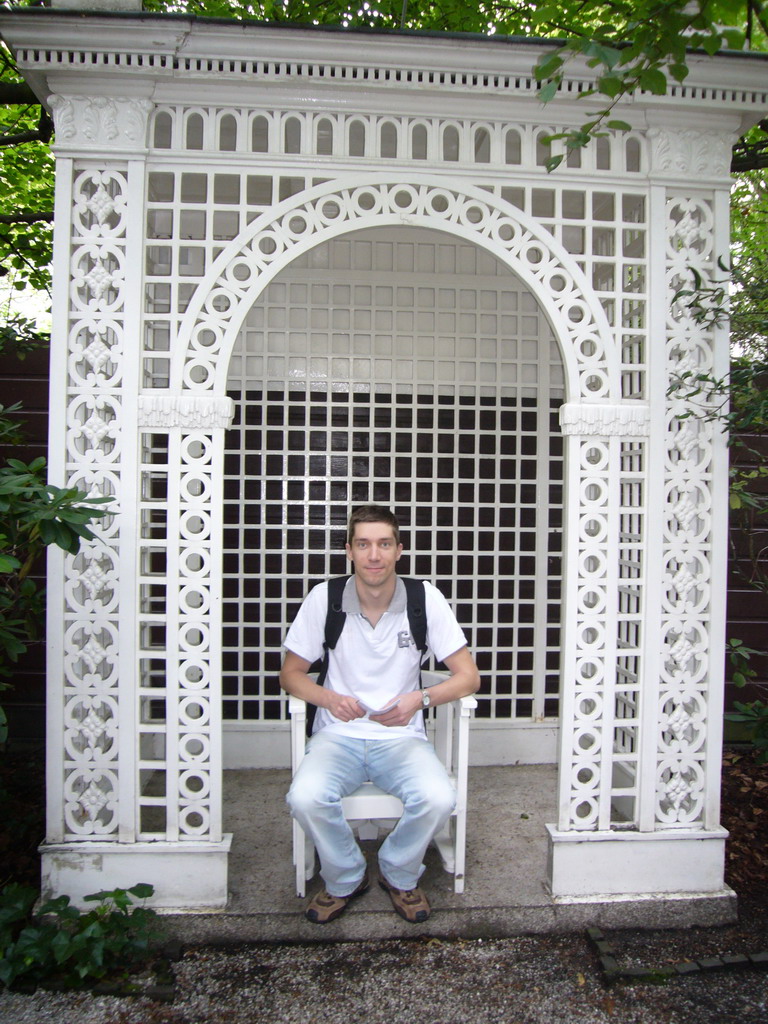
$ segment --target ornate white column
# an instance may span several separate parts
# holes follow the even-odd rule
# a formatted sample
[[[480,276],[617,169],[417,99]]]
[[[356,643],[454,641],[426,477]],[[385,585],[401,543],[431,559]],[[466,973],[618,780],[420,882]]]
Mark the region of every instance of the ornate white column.
[[[657,129],[654,135],[654,165],[663,184],[663,212],[666,242],[663,265],[667,300],[664,349],[657,348],[654,374],[663,378],[663,430],[658,447],[665,515],[661,523],[661,569],[658,683],[654,820],[656,829],[719,832],[724,666],[724,640],[727,579],[728,479],[727,437],[715,419],[706,419],[716,406],[705,393],[691,397],[684,378],[689,373],[722,378],[729,372],[728,327],[696,319],[685,298],[672,302],[679,289],[691,289],[695,270],[705,282],[724,279],[717,260],[728,260],[730,163],[731,147],[737,133],[724,128],[698,132]],[[703,177],[715,178],[712,189],[691,189],[691,182],[701,183]],[[661,217],[661,187],[657,201]]]
[[[694,267],[704,280],[719,276],[717,261],[728,249],[728,165],[733,135],[723,127],[700,133],[671,126],[650,131],[653,185],[650,190],[650,336],[647,423],[616,421],[608,431],[625,451],[634,446],[643,494],[634,526],[641,617],[636,635],[637,679],[616,677],[613,666],[625,662],[627,632],[614,650],[609,638],[622,635],[630,579],[611,580],[610,565],[622,566],[623,510],[614,511],[610,481],[621,482],[626,462],[603,440],[605,411],[564,407],[563,428],[569,439],[573,487],[569,501],[578,501],[577,552],[569,556],[569,568],[578,562],[579,583],[574,584],[567,615],[559,826],[550,828],[550,884],[554,896],[567,903],[609,895],[656,898],[661,894],[721,903],[721,915],[733,914],[733,895],[723,883],[725,830],[719,826],[719,807],[727,537],[727,461],[724,436],[716,424],[705,420],[701,395],[694,402],[672,387],[688,371],[723,376],[728,368],[727,332],[696,321],[683,301],[672,302],[679,289],[692,287]],[[605,626],[604,660],[579,649]],[[588,625],[596,609],[604,608],[601,627]]]
[[[559,831],[593,832],[610,829],[617,818],[617,803],[622,802],[621,816],[634,820],[637,767],[635,755],[638,729],[640,638],[646,565],[642,552],[646,526],[645,495],[649,412],[647,404],[635,402],[624,404],[565,404],[561,409],[561,426],[566,440],[567,460],[566,590],[563,635],[563,688],[561,720]]]
[[[57,183],[51,389],[50,470],[52,482],[76,485],[91,494],[111,496],[110,515],[95,527],[96,540],[84,542],[76,558],[53,552],[49,561],[48,768],[48,835],[42,851],[44,896],[67,892],[75,901],[97,890],[144,881],[156,886],[155,905],[218,907],[226,902],[226,861],[229,839],[221,836],[220,822],[200,840],[193,834],[183,848],[185,867],[178,864],[179,845],[172,837],[142,843],[139,816],[141,778],[151,785],[137,740],[139,719],[137,598],[138,550],[138,444],[146,137],[151,102],[143,96],[53,95],[49,100],[56,122]],[[202,800],[192,799],[197,814]]]
[[[179,396],[157,393],[140,397],[138,425],[149,459],[142,464],[143,492],[140,506],[147,526],[153,521],[151,513],[160,510],[163,526],[142,530],[140,544],[138,659],[164,662],[163,676],[140,669],[138,733],[142,772],[160,772],[165,786],[146,789],[139,797],[140,812],[162,816],[162,833],[167,841],[180,843],[185,852],[191,843],[208,843],[211,851],[229,847],[229,837],[222,837],[222,748],[221,647],[223,488],[224,433],[233,418],[234,404],[230,398],[202,394]],[[159,504],[150,500],[150,491],[160,483],[163,496]],[[162,725],[164,742],[158,746],[154,742]],[[157,558],[163,567],[161,577],[152,567]],[[151,597],[158,586],[165,593],[161,600]],[[164,454],[161,462],[153,458],[160,449]],[[165,711],[161,716],[155,709],[159,703]],[[141,831],[148,838],[146,824]]]

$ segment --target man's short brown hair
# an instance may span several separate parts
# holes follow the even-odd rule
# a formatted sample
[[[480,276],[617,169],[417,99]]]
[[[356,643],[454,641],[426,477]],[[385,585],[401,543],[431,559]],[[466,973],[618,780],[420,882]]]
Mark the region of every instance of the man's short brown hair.
[[[351,547],[354,536],[356,525],[362,523],[382,522],[391,526],[396,544],[400,544],[400,529],[398,520],[391,510],[383,506],[372,504],[356,508],[351,512],[348,523],[347,542]]]

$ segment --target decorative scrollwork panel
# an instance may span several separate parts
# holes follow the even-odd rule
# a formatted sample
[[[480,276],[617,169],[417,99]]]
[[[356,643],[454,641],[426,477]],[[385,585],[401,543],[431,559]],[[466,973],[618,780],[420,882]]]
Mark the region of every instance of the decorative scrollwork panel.
[[[647,569],[645,563],[646,521],[645,492],[649,407],[569,404],[561,408],[561,424],[570,446],[569,485],[579,500],[570,564],[574,577],[568,585],[572,603],[566,626],[571,638],[565,656],[574,660],[565,666],[565,685],[569,693],[562,721],[561,829],[570,830],[603,830],[636,822],[638,813],[639,710],[642,673],[642,612]]]
[[[658,749],[656,773],[657,822],[663,827],[700,826],[703,820],[708,734],[708,699],[710,683],[710,633],[714,426],[701,412],[710,402],[704,393],[692,396],[685,385],[671,388],[667,401],[665,473],[665,511],[663,535],[662,617]],[[693,270],[706,281],[714,268],[714,218],[711,203],[702,199],[670,197],[667,203],[667,286],[670,299],[682,288],[689,287]],[[710,374],[713,367],[713,331],[697,318],[683,300],[670,305],[666,353],[668,379],[671,385],[683,383],[689,374]]]
[[[67,365],[66,480],[91,495],[113,497],[108,516],[98,523],[96,539],[83,542],[79,553],[65,560],[63,623],[64,838],[117,839],[119,721],[118,656],[121,461],[124,438],[122,418],[124,284],[127,178],[122,169],[75,171],[73,186],[70,307]]]

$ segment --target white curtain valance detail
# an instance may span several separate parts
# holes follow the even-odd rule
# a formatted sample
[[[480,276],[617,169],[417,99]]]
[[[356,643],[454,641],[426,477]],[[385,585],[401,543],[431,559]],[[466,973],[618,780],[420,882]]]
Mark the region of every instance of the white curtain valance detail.
[[[647,404],[620,405],[569,403],[563,405],[560,410],[560,423],[564,435],[644,437],[649,436],[650,420],[650,410]]]
[[[180,427],[187,429],[227,429],[231,424],[234,413],[234,402],[228,397],[151,395],[138,397],[138,423],[139,427],[166,428]]]

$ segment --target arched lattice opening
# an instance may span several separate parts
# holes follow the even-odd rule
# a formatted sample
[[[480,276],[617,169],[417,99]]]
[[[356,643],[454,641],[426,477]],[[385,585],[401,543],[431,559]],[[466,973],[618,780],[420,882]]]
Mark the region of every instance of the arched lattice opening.
[[[253,750],[269,765],[284,756],[276,723],[283,710],[277,685],[281,638],[311,580],[345,569],[339,553],[349,504],[376,499],[395,505],[406,527],[425,531],[407,540],[414,553],[413,571],[446,584],[488,680],[480,718],[487,722],[482,754],[491,764],[514,758],[553,759],[559,673],[561,455],[555,408],[567,394],[568,400],[614,396],[623,382],[616,349],[603,310],[568,251],[527,213],[469,187],[460,193],[423,180],[406,187],[378,177],[366,185],[321,185],[294,196],[238,234],[192,286],[170,359],[153,349],[151,383],[181,387],[180,409],[206,395],[247,394],[237,405],[241,436],[227,456],[213,449],[211,471],[227,490],[215,514],[232,500],[239,507],[212,535],[229,589],[215,615],[223,611],[223,634],[218,622],[201,635],[213,658],[223,657],[222,683],[228,734],[247,733],[224,743],[233,763],[248,764]],[[336,433],[347,435],[336,456],[333,415],[322,442],[346,467],[347,490],[331,500],[328,481],[312,481],[307,442],[290,425],[263,420],[304,404],[316,409],[322,388],[337,413],[344,393],[355,413]],[[388,402],[402,417],[388,428],[395,441],[417,446],[394,456],[416,460],[386,465],[374,462],[351,464],[366,389],[375,407]],[[370,295],[357,301],[320,297],[309,288],[326,275],[326,282],[349,287],[358,274],[370,274],[360,285],[383,287],[383,280],[399,271],[403,288],[418,288],[431,275],[432,307],[418,305],[427,291],[379,308]],[[476,297],[477,310],[461,306],[477,293],[477,280],[462,285],[467,253],[492,276],[513,281],[520,325],[484,332],[511,296]],[[318,483],[315,501],[323,509],[322,537],[313,522],[289,523],[288,515],[308,505],[307,483]],[[273,494],[281,512],[267,525],[262,517],[243,527],[239,514],[263,517],[265,506],[252,497],[257,476],[261,492]],[[424,419],[422,404],[431,401],[440,415],[437,426],[410,426],[401,410],[408,400]],[[503,383],[539,385],[534,413],[498,404],[532,400],[530,393],[502,394]],[[360,250],[323,268],[315,263],[326,248],[360,241]],[[497,426],[484,408],[462,434],[463,404],[496,402]],[[274,300],[266,315],[274,324],[256,322],[271,286],[305,288]],[[443,315],[479,317],[471,331],[444,329]],[[437,492],[394,493],[401,481],[432,480]],[[347,317],[348,324],[315,339],[308,327],[321,331],[320,317]],[[401,323],[415,311],[433,318],[409,336]],[[293,572],[281,560],[293,544],[306,561]],[[254,572],[236,560],[248,550],[264,563]],[[390,338],[404,338],[410,350],[379,350]],[[511,720],[523,724],[512,746],[506,738]],[[392,254],[392,236],[411,254]],[[233,197],[242,197],[244,181],[231,183]],[[541,196],[532,196],[532,212],[542,214]],[[439,445],[472,445],[470,450],[440,450]],[[434,507],[433,519],[420,523],[424,508]],[[431,429],[433,450],[419,451]],[[224,198],[215,174],[212,198]],[[188,614],[208,626],[208,612]],[[390,317],[373,329],[372,316]],[[440,305],[453,292],[453,309]],[[532,472],[533,486],[517,475]]]
[[[472,243],[431,230],[389,227],[356,232],[321,243],[279,273],[247,314],[230,362],[228,392],[236,404],[235,422],[225,440],[223,689],[224,721],[268,724],[285,717],[277,679],[283,636],[311,580],[345,572],[344,527],[350,506],[374,500],[395,507],[405,530],[406,552],[400,571],[434,580],[454,604],[485,677],[478,718],[504,723],[556,718],[559,677],[560,569],[562,497],[562,450],[556,412],[563,399],[563,365],[549,322],[526,285],[496,258]]]

